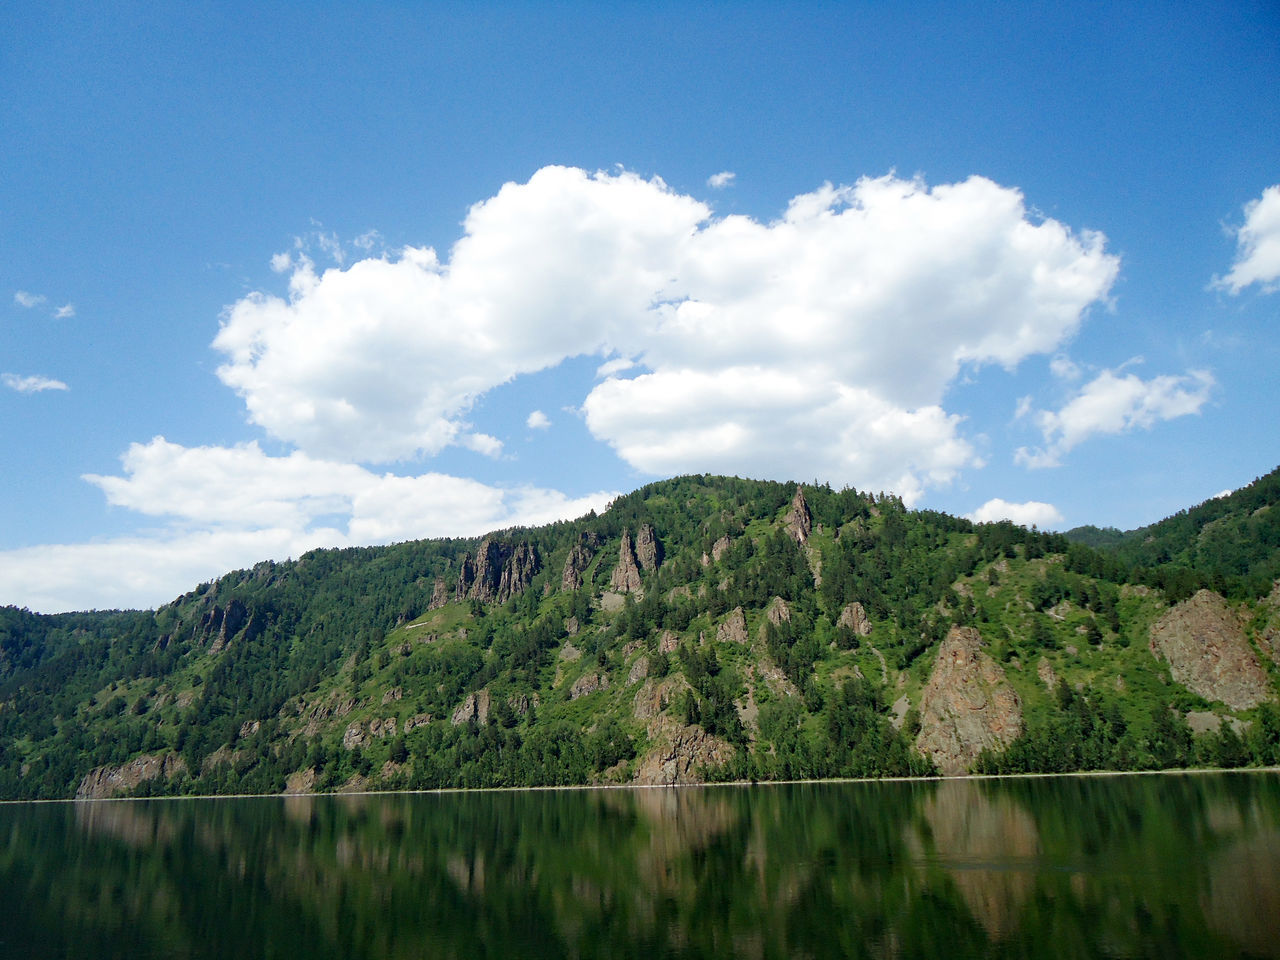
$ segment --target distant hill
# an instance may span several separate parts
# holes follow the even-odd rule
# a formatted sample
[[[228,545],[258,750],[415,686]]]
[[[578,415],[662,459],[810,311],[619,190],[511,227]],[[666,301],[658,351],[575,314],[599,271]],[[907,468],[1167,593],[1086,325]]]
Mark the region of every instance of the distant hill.
[[[1280,593],[1263,580],[1276,569],[1273,473],[1243,490],[1137,532],[1063,536],[907,509],[894,496],[712,476],[687,476],[648,485],[577,521],[499,531],[484,538],[416,541],[383,547],[314,551],[288,563],[265,562],[208,583],[156,610],[50,615],[0,608],[0,797],[16,798],[604,783],[649,783],[1095,768],[1144,769],[1200,763],[1224,766],[1280,761],[1280,715],[1275,708],[1280,637]]]
[[[1280,467],[1226,496],[1214,498],[1151,525],[1124,532],[1112,528],[1078,527],[1064,534],[1069,540],[1113,553],[1121,562],[1141,572],[1136,575],[1168,591],[1174,599],[1184,599],[1197,589],[1209,588],[1237,597],[1259,597],[1267,593],[1280,574],[1280,509],[1274,509],[1280,500]]]

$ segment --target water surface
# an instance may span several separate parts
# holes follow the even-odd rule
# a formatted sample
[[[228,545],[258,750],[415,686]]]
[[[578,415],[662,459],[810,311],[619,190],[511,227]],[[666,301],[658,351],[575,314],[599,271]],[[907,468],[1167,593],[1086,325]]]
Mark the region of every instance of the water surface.
[[[0,955],[18,957],[134,958],[683,957],[1189,957],[1280,956],[1280,774],[1254,773],[586,791],[492,792],[373,796],[0,805]]]

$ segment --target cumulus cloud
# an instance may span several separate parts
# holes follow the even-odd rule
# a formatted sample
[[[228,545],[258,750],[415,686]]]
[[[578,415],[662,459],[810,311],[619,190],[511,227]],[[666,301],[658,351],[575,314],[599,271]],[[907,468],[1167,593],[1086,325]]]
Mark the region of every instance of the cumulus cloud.
[[[605,509],[616,493],[600,492],[574,498],[554,490],[529,486],[503,488],[436,472],[415,476],[380,475],[358,466],[313,458],[301,452],[273,458],[253,442],[230,447],[186,447],[157,437],[144,444],[134,443],[122,457],[122,475],[85,475],[85,479],[102,489],[111,505],[155,518],[160,525],[154,533],[85,544],[47,545],[0,552],[0,581],[6,585],[5,601],[48,612],[91,608],[148,607],[163,603],[206,580],[265,559],[284,560],[314,548],[390,542],[423,537],[473,536],[516,525],[540,525]]]
[[[66,319],[73,318],[76,314],[75,308],[73,304],[68,303],[56,309],[53,315],[55,319]]]
[[[976,460],[955,416],[942,409],[945,393],[962,369],[997,364],[1011,368],[1031,354],[1053,352],[1076,331],[1088,306],[1106,297],[1119,267],[1100,236],[1030,215],[1019,192],[979,177],[939,187],[886,175],[797,196],[780,219],[766,223],[738,215],[715,219],[706,204],[636,175],[549,167],[472,207],[446,262],[429,248],[413,248],[321,272],[305,257],[292,260],[287,298],[258,292],[228,307],[213,346],[226,357],[218,375],[244,398],[251,421],[314,456],[373,463],[431,454],[467,440],[465,417],[477,398],[498,385],[582,355],[605,357],[600,382],[582,404],[589,429],[635,467],[651,472],[722,471],[811,476],[916,494]]]
[[[1256,283],[1268,294],[1278,289],[1276,280],[1280,279],[1280,183],[1266,188],[1260,198],[1251,201],[1244,206],[1245,222],[1236,232],[1238,248],[1235,263],[1226,277],[1215,277],[1213,283],[1215,287],[1237,294],[1247,286]]]
[[[531,412],[526,419],[526,425],[529,429],[544,430],[550,427],[551,421],[543,411],[538,409]]]
[[[1058,466],[1066,453],[1095,434],[1117,435],[1138,428],[1148,429],[1156,423],[1199,412],[1208,399],[1214,384],[1214,378],[1206,371],[1193,371],[1184,376],[1166,375],[1144,380],[1133,374],[1121,375],[1109,370],[1101,373],[1058,411],[1038,411],[1035,418],[1046,444],[1040,449],[1019,448],[1015,456],[1016,462],[1031,468]]]
[[[736,175],[733,171],[721,171],[708,178],[707,185],[714,189],[722,189],[731,185],[735,179]]]
[[[25,394],[29,394],[49,390],[59,390],[64,391],[69,389],[68,385],[62,381],[38,375],[22,376],[11,373],[2,373],[0,377],[0,383],[12,390]]]
[[[14,297],[14,302],[20,306],[27,308],[33,308],[44,303],[47,299],[44,295],[34,294],[27,291],[20,290],[15,292]]]
[[[976,523],[986,523],[1008,520],[1025,527],[1053,528],[1061,525],[1064,519],[1060,512],[1051,504],[1039,501],[1009,502],[999,498],[993,498],[965,517]]]

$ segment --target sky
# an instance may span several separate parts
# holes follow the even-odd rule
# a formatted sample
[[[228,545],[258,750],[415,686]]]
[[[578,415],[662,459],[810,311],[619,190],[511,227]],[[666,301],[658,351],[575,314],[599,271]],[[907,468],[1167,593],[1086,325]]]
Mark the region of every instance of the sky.
[[[578,516],[652,480],[688,473],[720,473],[897,494],[910,506],[1061,530],[1084,524],[1133,529],[1245,484],[1280,464],[1280,95],[1280,7],[1273,3],[983,4],[185,3],[11,3],[0,23],[0,602],[44,612],[156,606],[228,571],[321,548],[464,535]]]

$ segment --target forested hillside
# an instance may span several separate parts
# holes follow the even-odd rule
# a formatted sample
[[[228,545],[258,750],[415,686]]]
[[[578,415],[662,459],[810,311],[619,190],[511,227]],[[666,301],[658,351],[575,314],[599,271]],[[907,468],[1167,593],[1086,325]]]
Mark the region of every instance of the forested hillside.
[[[1005,523],[979,525],[932,511],[909,511],[893,496],[702,475],[662,481],[620,498],[603,514],[534,529],[509,529],[482,539],[421,541],[376,548],[314,551],[287,563],[266,562],[202,586],[155,611],[41,615],[13,608],[0,609],[0,797],[17,798],[629,782],[652,783],[1006,771],[1274,763],[1280,755],[1280,718],[1275,707],[1280,615],[1274,505],[1279,485],[1274,473],[1248,488],[1098,548]]]

